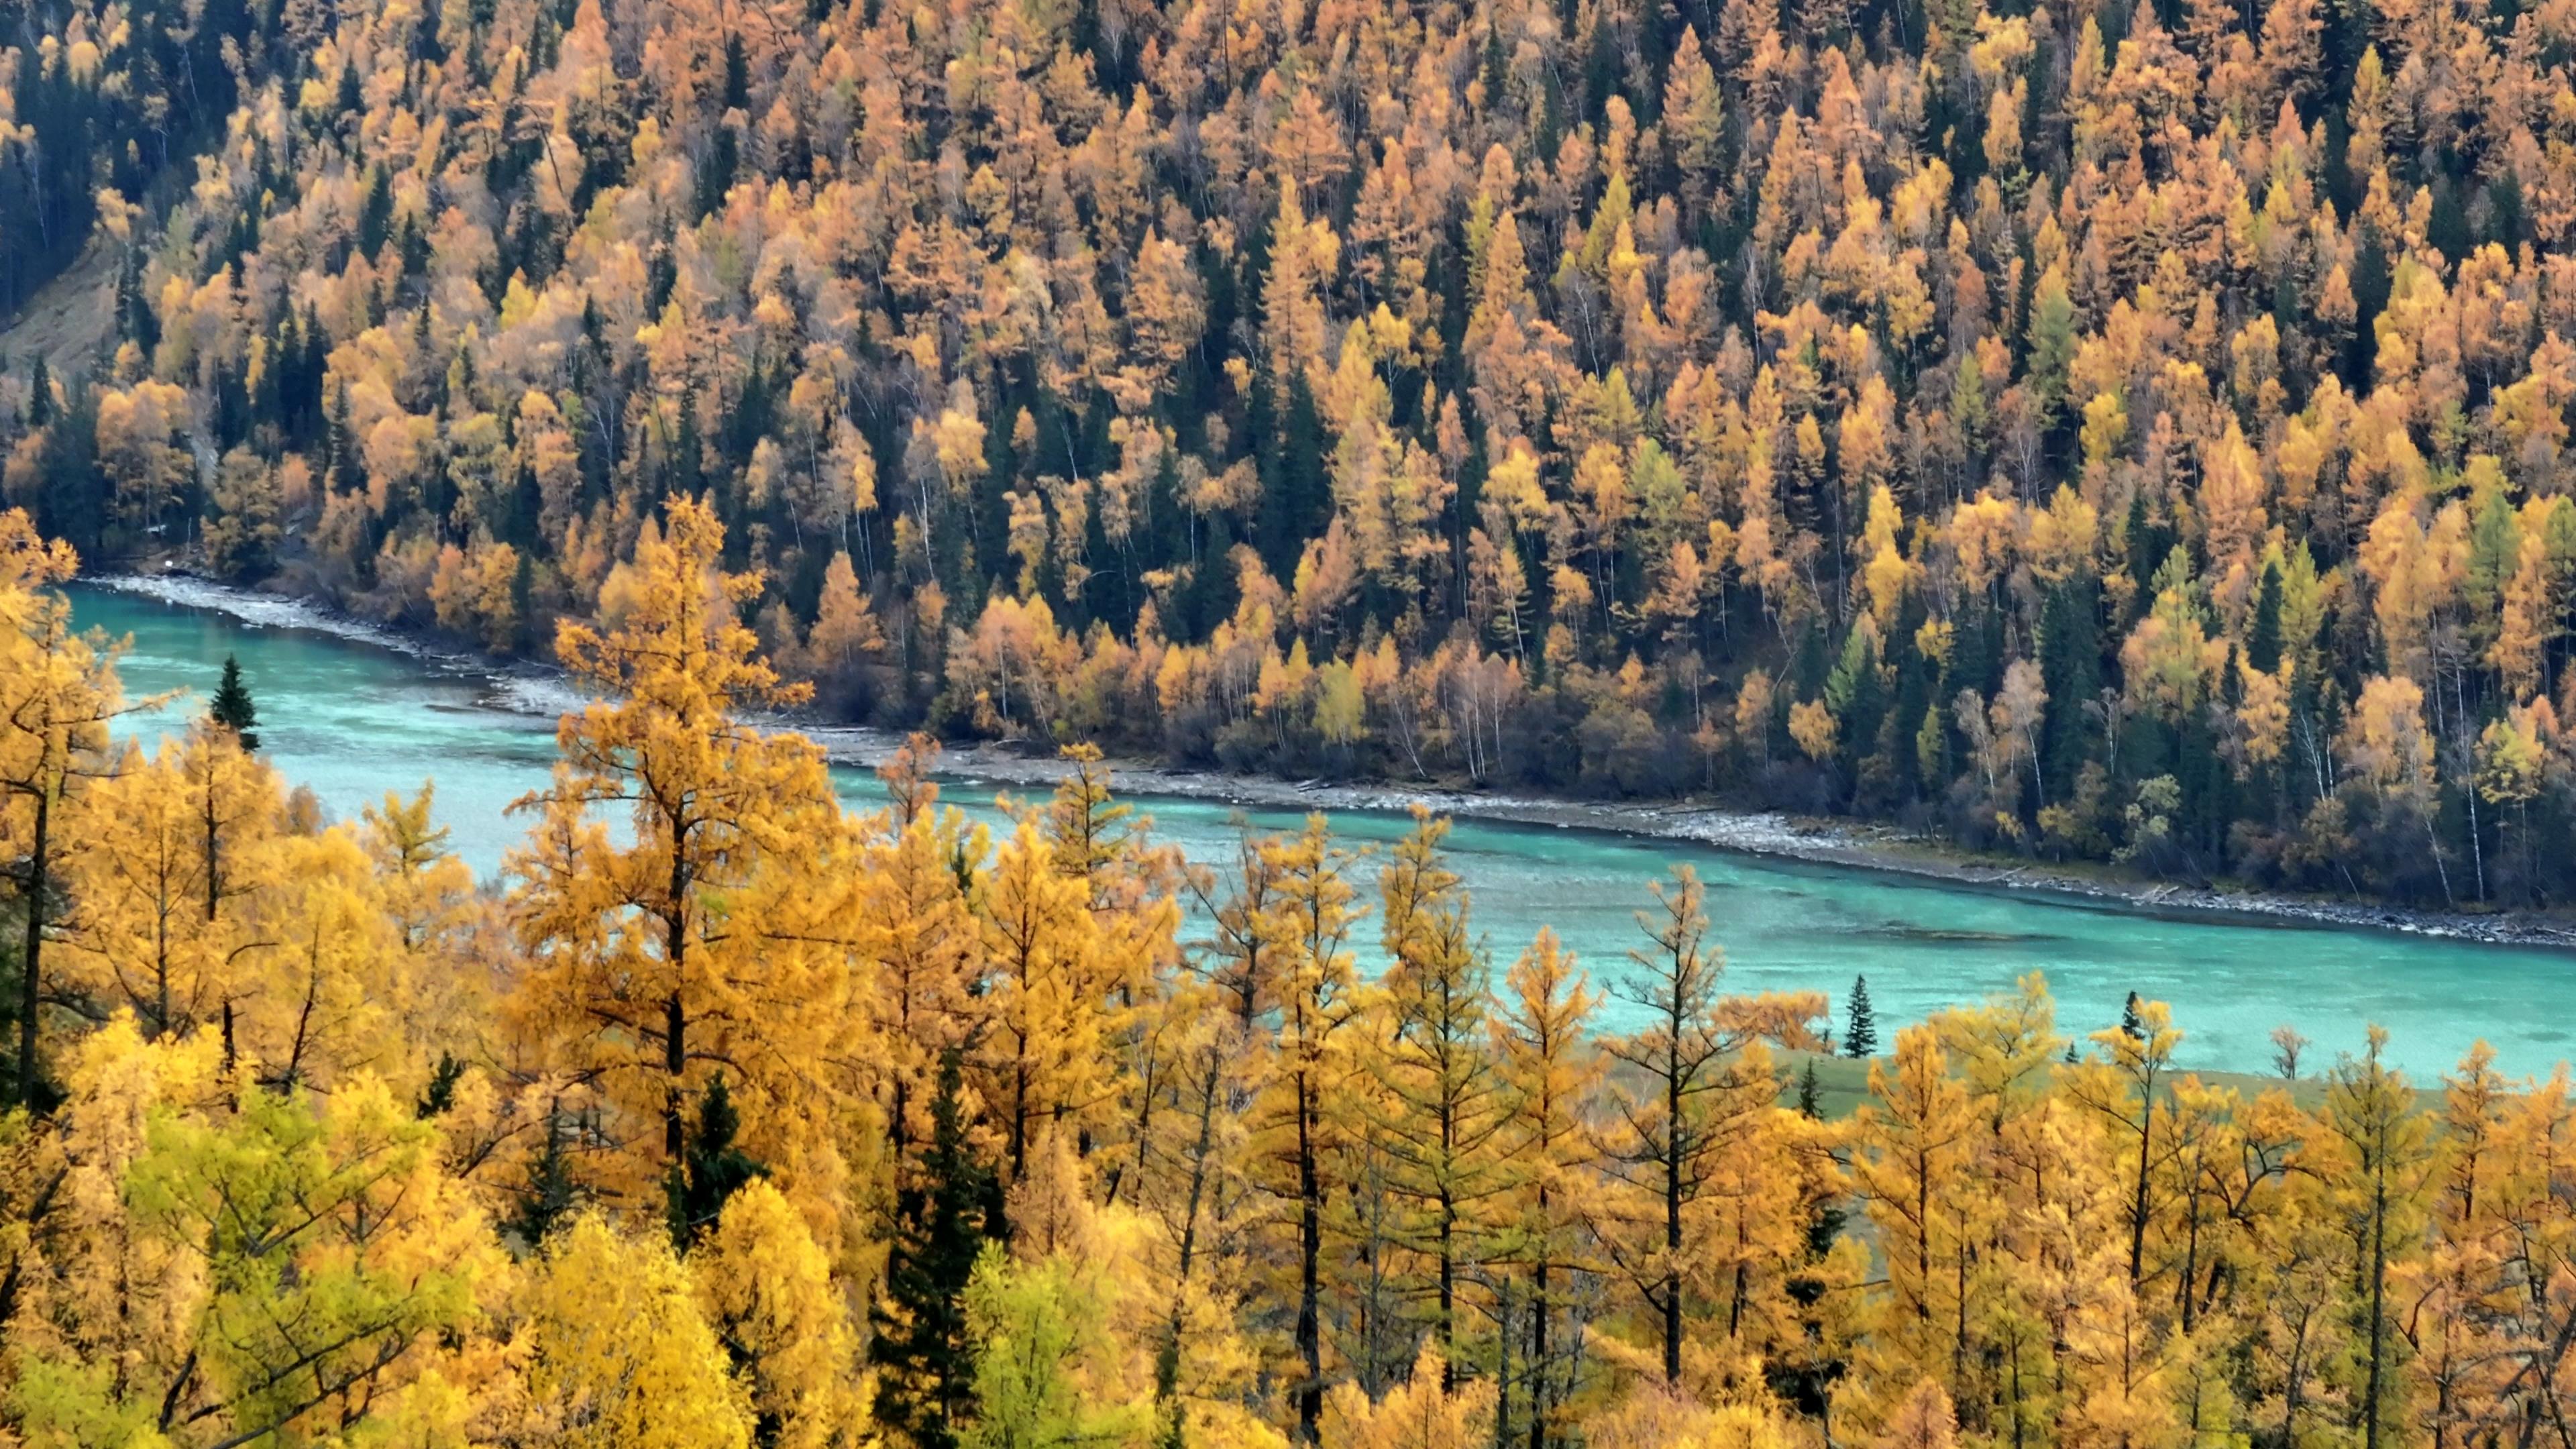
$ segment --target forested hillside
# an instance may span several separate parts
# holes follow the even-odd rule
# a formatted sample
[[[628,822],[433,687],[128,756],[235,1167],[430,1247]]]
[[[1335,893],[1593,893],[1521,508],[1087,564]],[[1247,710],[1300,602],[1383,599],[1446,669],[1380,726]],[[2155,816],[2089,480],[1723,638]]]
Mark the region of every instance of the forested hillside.
[[[2325,1068],[2284,1029],[2279,1082],[2178,1073],[2176,1015],[2133,996],[2123,1022],[2071,1041],[2040,978],[1878,1040],[1858,984],[1833,1042],[1820,993],[1730,995],[1701,884],[1684,868],[1646,892],[1628,959],[1577,961],[1552,934],[1489,944],[1428,814],[1399,843],[1365,854],[1310,823],[1246,840],[1225,870],[1187,866],[1109,791],[1095,751],[1069,751],[1062,787],[988,830],[940,800],[926,737],[885,769],[886,807],[847,812],[809,740],[745,728],[737,711],[795,701],[735,614],[763,585],[720,570],[725,534],[707,507],[679,500],[615,575],[616,623],[562,629],[561,655],[601,699],[560,722],[552,782],[519,804],[529,834],[490,890],[448,852],[429,788],[328,826],[258,753],[256,699],[236,676],[194,726],[147,752],[109,739],[122,696],[113,648],[69,629],[69,550],[0,512],[0,965],[0,1443],[15,1449],[1075,1449],[2110,1449],[2553,1444],[2576,1367],[2576,1101],[2568,1078],[2507,1082],[2482,1044],[2427,1092],[2387,1068],[2376,1028]]]
[[[9,363],[5,488],[49,532],[104,558],[174,549],[231,580],[279,574],[374,615],[504,650],[543,651],[552,619],[615,616],[614,573],[672,496],[711,499],[766,651],[835,715],[1239,767],[1728,801],[1901,819],[2009,850],[2461,906],[2565,900],[2576,884],[2564,683],[2576,543],[2565,441],[2576,376],[2576,6],[2437,1],[2019,5],[1903,0],[1429,4],[947,0],[942,4],[285,0],[277,5],[22,8],[0,134],[8,275],[42,277],[95,212],[116,281],[115,355]]]

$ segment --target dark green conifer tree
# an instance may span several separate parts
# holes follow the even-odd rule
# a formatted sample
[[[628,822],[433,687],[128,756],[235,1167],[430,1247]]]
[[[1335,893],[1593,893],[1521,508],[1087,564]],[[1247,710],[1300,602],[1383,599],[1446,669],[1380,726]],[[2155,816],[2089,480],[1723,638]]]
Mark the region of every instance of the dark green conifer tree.
[[[111,492],[97,465],[97,396],[85,379],[75,376],[58,408],[49,402],[45,409],[48,421],[37,459],[36,521],[45,535],[69,542],[86,556],[100,552],[106,523],[105,501]]]
[[[2078,772],[2094,750],[2098,737],[2082,707],[2097,697],[2103,686],[2098,582],[2087,572],[2066,580],[2047,593],[2040,624],[2040,660],[2047,699],[2040,740],[2041,770],[2048,802],[2070,799]]]
[[[425,1120],[444,1114],[453,1104],[455,1088],[464,1073],[464,1063],[451,1052],[443,1051],[422,1096],[415,1103],[416,1117]]]
[[[716,1075],[702,1099],[698,1120],[679,1163],[668,1180],[670,1227],[676,1244],[685,1251],[701,1233],[714,1226],[729,1196],[765,1172],[763,1166],[736,1146],[741,1120],[731,1101],[724,1076]]]
[[[360,253],[371,258],[377,254],[390,234],[393,212],[389,178],[380,165],[372,170],[362,202],[355,244]]]
[[[2283,595],[2283,579],[2278,565],[2267,562],[2259,584],[2255,609],[2246,647],[2246,662],[2257,671],[2271,673],[2279,668],[2283,646],[2282,621]]]
[[[1331,514],[1330,484],[1326,468],[1325,429],[1314,396],[1301,373],[1290,380],[1287,406],[1279,418],[1276,446],[1267,451],[1268,475],[1264,480],[1257,537],[1264,564],[1276,579],[1292,580],[1306,538],[1320,535]]]
[[[574,1213],[584,1194],[573,1168],[569,1144],[572,1126],[558,1104],[550,1107],[546,1117],[544,1146],[528,1169],[526,1180],[519,1191],[522,1201],[519,1211],[502,1225],[533,1250]]]
[[[30,429],[44,427],[52,417],[54,405],[51,380],[45,358],[39,354],[34,360],[30,375],[29,392],[25,422]]]
[[[961,1102],[961,1055],[953,1046],[942,1055],[933,1105],[934,1134],[915,1181],[899,1186],[882,1303],[872,1311],[877,1330],[869,1354],[882,1373],[876,1405],[878,1421],[921,1449],[952,1449],[972,1398],[973,1350],[968,1338],[963,1295],[983,1246],[1004,1233],[996,1175],[970,1150]]]
[[[1865,1059],[1875,1054],[1879,1043],[1873,1008],[1866,983],[1866,976],[1857,976],[1848,1007],[1847,1022],[1844,1038],[1844,1054],[1855,1059]]]
[[[244,751],[257,751],[260,743],[255,727],[258,722],[256,707],[250,692],[244,684],[237,656],[228,653],[218,688],[211,702],[209,715],[213,723],[232,731]]]

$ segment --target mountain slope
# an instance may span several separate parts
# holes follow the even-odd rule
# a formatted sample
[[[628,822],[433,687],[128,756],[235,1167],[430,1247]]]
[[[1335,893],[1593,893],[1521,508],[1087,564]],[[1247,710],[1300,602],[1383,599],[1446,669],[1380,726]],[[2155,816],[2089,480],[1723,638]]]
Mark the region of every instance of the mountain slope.
[[[1436,5],[511,3],[370,1],[249,14],[249,32],[278,37],[185,194],[146,195],[118,279],[120,356],[14,446],[9,489],[92,551],[202,532],[207,567],[243,579],[282,567],[357,608],[508,651],[545,649],[552,620],[618,608],[617,567],[669,497],[707,495],[766,589],[749,607],[770,651],[851,716],[1050,741],[1082,737],[1198,763],[1615,793],[1686,792],[1935,823],[1981,844],[2457,904],[2554,900],[2570,886],[2561,700],[2576,542],[2564,441],[2576,380],[2576,135],[2566,125],[2572,4],[2023,9],[1962,3]]]

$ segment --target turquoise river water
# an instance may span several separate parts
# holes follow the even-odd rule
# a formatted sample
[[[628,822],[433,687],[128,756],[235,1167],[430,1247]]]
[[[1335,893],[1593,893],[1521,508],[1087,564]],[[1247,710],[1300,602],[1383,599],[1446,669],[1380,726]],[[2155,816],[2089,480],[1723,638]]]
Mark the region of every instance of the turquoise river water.
[[[1867,973],[1883,1036],[1933,1010],[2007,988],[2024,972],[2044,970],[2058,999],[2061,1029],[2084,1033],[2115,1021],[2127,991],[2173,1002],[2187,1065],[2263,1071],[2273,1026],[2287,1022],[2315,1041],[2311,1064],[2360,1047],[2366,1022],[2389,1027],[2395,1059],[2421,1081],[2448,1069],[2477,1038],[2491,1041],[2508,1073],[2544,1073],[2576,1048],[2576,955],[2361,929],[2310,927],[1957,886],[1854,869],[1800,865],[1606,831],[1537,828],[1466,820],[1451,835],[1455,863],[1472,893],[1476,920],[1499,970],[1543,923],[1552,924],[1602,985],[1623,976],[1649,883],[1680,862],[1699,870],[1732,990],[1817,989],[1833,994],[1837,1024],[1853,977]],[[122,672],[132,694],[191,689],[195,695],[128,724],[148,736],[202,709],[228,653],[238,655],[259,707],[264,751],[290,781],[308,784],[336,817],[434,778],[437,813],[461,855],[488,879],[521,828],[503,809],[543,780],[553,757],[552,717],[530,711],[526,690],[453,664],[314,629],[254,624],[230,614],[81,585],[72,593],[79,621],[133,638]],[[1141,797],[1157,836],[1204,862],[1228,858],[1245,819],[1223,803]],[[1335,831],[1358,846],[1392,841],[1408,823],[1393,812],[1336,813]],[[841,770],[840,789],[855,804],[882,797],[872,776]],[[989,812],[991,789],[950,781],[949,800]],[[1291,812],[1253,812],[1252,829],[1293,827]]]

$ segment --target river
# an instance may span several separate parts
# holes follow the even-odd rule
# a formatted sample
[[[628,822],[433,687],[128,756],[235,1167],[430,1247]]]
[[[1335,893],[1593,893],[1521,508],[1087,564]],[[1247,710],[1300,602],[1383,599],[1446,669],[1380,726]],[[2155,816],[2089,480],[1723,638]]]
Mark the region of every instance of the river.
[[[2045,970],[2059,1004],[2061,1029],[2081,1034],[2114,1023],[2128,991],[2173,1002],[2185,1065],[2259,1072],[2270,1059],[2269,1031],[2285,1022],[2314,1040],[2312,1069],[2361,1046],[2366,1022],[2390,1028],[2394,1060],[2423,1082],[2450,1068],[2476,1038],[2491,1041],[2506,1072],[2545,1074],[2576,1038],[2576,955],[2376,930],[2254,922],[2202,913],[2161,914],[2118,903],[1971,888],[1856,869],[1791,863],[1617,833],[1460,820],[1450,843],[1498,974],[1543,923],[1553,925],[1601,985],[1622,979],[1651,881],[1688,862],[1706,883],[1713,939],[1725,949],[1730,990],[1815,989],[1832,993],[1837,1028],[1852,979],[1866,972],[1884,1041],[1905,1021],[2009,987],[2022,972]],[[503,814],[510,801],[543,783],[553,756],[553,691],[381,643],[293,625],[283,609],[269,623],[82,584],[71,591],[78,620],[133,639],[122,672],[131,694],[190,689],[195,695],[126,724],[148,737],[202,710],[228,653],[237,655],[258,705],[263,750],[289,780],[310,786],[337,819],[382,796],[436,780],[436,814],[477,874],[490,878],[523,825]],[[1202,862],[1229,859],[1243,819],[1230,806],[1190,799],[1137,797],[1157,836]],[[1408,828],[1400,813],[1345,810],[1332,822],[1353,845],[1384,844]],[[854,805],[883,798],[871,775],[840,769],[835,780]],[[946,798],[990,816],[992,790],[950,780]],[[1291,828],[1292,813],[1252,812],[1254,829]]]

